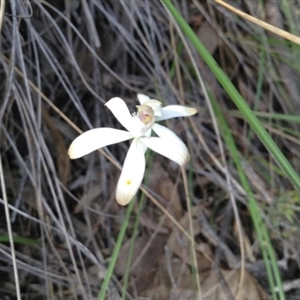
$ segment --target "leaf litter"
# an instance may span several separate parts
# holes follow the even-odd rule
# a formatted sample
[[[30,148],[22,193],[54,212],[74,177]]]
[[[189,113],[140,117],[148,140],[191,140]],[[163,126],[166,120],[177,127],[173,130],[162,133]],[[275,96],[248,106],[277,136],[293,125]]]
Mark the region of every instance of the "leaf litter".
[[[238,176],[225,149],[233,185],[233,192],[238,201],[246,252],[246,267],[244,279],[240,285],[240,252],[236,223],[232,216],[228,188],[223,171],[219,168],[220,151],[210,116],[188,54],[159,1],[106,1],[92,0],[88,2],[18,1],[9,0],[0,4],[4,10],[0,16],[1,32],[0,81],[1,107],[0,150],[3,167],[2,174],[7,187],[0,197],[2,207],[9,203],[13,236],[30,238],[40,244],[16,244],[13,253],[17,261],[19,281],[16,285],[12,265],[12,249],[7,242],[0,242],[1,260],[0,298],[16,297],[18,288],[24,298],[31,299],[94,299],[99,292],[124,215],[124,208],[117,205],[113,194],[120,172],[110,161],[123,163],[129,142],[119,147],[111,146],[101,153],[94,153],[79,161],[70,162],[66,151],[77,134],[74,124],[83,130],[99,127],[113,127],[120,126],[102,105],[114,96],[122,97],[134,112],[137,93],[144,93],[164,101],[164,105],[181,104],[198,107],[199,114],[191,120],[169,120],[165,125],[179,135],[189,147],[191,162],[187,169],[192,200],[192,220],[188,217],[182,180],[179,169],[155,154],[147,187],[162,206],[188,233],[192,221],[198,270],[194,270],[189,240],[165,214],[148,199],[143,209],[137,238],[134,242],[133,258],[127,293],[128,299],[148,298],[153,299],[195,299],[195,272],[199,273],[202,299],[267,299],[270,294],[265,269],[247,208],[247,201],[237,181]],[[202,41],[241,92],[253,109],[266,113],[294,114],[299,111],[298,90],[299,72],[297,48],[256,26],[236,17],[211,1],[178,1],[178,7]],[[211,91],[219,101],[241,152],[248,160],[248,177],[271,235],[272,242],[276,251],[285,289],[291,300],[299,293],[299,214],[298,209],[299,195],[277,169],[272,159],[236,112],[219,85],[202,60],[195,54],[197,65]],[[239,8],[280,28],[290,27],[295,35],[299,27],[297,1],[290,1],[290,10],[276,2],[268,0],[264,7],[252,1],[240,1]],[[270,117],[261,120],[273,130],[276,141],[299,170],[299,146],[280,132],[281,129],[293,137],[299,130],[297,123],[274,120]],[[126,268],[134,219],[133,215],[120,252],[109,291],[110,299],[119,299]],[[1,235],[7,237],[4,209],[1,209]],[[262,58],[263,62],[260,97],[258,95],[259,63]],[[172,48],[170,35],[174,36],[176,49]],[[174,68],[177,58],[179,69]],[[134,214],[138,212],[136,203]]]

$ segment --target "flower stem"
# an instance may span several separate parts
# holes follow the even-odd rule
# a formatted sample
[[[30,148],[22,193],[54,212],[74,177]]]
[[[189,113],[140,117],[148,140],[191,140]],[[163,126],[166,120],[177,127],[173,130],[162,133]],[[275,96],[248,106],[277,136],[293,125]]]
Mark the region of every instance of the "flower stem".
[[[189,194],[189,190],[186,173],[185,166],[182,166],[181,169],[183,180],[187,205],[188,214],[191,240],[191,247],[192,259],[193,263],[192,264],[192,269],[195,274],[196,279],[197,291],[197,299],[202,299],[201,292],[200,280],[199,275],[197,259],[195,247],[195,243],[193,225],[193,219],[192,214],[191,203]]]
[[[118,255],[120,252],[121,247],[128,224],[131,213],[133,209],[135,197],[129,204],[127,208],[125,218],[122,224],[121,230],[120,231],[115,245],[113,251],[111,259],[108,268],[97,299],[100,300],[104,300],[107,289],[118,257]]]

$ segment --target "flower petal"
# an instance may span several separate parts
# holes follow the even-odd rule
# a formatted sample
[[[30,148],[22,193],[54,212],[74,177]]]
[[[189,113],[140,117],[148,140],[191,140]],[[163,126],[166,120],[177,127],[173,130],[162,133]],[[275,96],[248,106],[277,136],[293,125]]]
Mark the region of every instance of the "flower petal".
[[[186,147],[184,143],[173,131],[162,125],[155,123],[152,127],[153,131],[161,138],[166,140],[170,140],[175,142],[181,145],[183,146],[181,147]]]
[[[120,176],[117,186],[116,193],[116,198],[117,202],[121,205],[127,205],[132,199],[138,190],[142,182],[145,170],[145,158],[144,153],[143,146],[139,139],[134,139],[129,149],[124,162],[123,169]]]
[[[146,95],[142,94],[138,94],[137,96],[140,103],[140,104],[149,106],[153,109],[155,116],[161,116],[161,112],[162,110],[161,106],[161,102],[157,100],[153,99],[150,99],[150,97]]]
[[[151,128],[143,135],[146,137],[151,137],[152,129]],[[145,144],[142,143],[144,153],[146,153],[146,152],[148,148]]]
[[[179,105],[168,105],[170,106],[163,107],[161,116],[158,116],[155,118],[157,122],[158,121],[164,120],[172,118],[179,117],[191,116],[197,113],[197,109],[191,107],[187,107]]]
[[[156,123],[152,128],[156,133],[162,137],[149,137],[151,138],[144,137],[140,138],[141,142],[154,151],[172,160],[182,166],[188,162],[190,157],[187,147],[185,145],[173,132],[162,126],[165,129],[157,129]]]
[[[137,94],[137,97],[140,103],[141,104],[142,104],[146,101],[150,100],[150,97],[146,95],[142,94]]]
[[[129,131],[131,124],[132,120],[132,116],[125,102],[125,101],[118,97],[115,97],[111,99],[104,105],[107,106],[109,108],[116,118],[121,124],[121,125]]]
[[[128,128],[133,137],[137,138],[144,135],[151,128],[152,124],[152,122],[151,122],[148,124],[144,124],[142,120],[136,115],[134,116],[133,116],[129,125]]]
[[[72,159],[80,158],[81,157],[92,152],[93,151],[106,146],[124,141],[133,137],[129,132],[121,130],[110,128],[97,128],[85,132],[77,137],[71,144],[68,151],[69,157]]]
[[[161,102],[157,100],[151,99],[146,101],[142,104],[145,105],[149,106],[153,109],[155,117],[156,116],[160,116],[162,115],[162,111]]]

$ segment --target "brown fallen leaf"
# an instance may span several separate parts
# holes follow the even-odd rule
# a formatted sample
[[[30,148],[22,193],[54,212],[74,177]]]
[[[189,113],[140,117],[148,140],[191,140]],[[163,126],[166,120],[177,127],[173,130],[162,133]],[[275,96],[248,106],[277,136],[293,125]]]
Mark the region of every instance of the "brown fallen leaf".
[[[158,228],[158,223],[149,217],[146,213],[142,213],[141,216],[140,221],[141,225],[145,226],[146,228],[151,230],[153,231],[157,231],[158,233],[165,234],[169,233],[169,231],[166,227],[162,226],[159,226]]]
[[[158,234],[154,239],[145,253],[141,258],[139,256],[150,239],[150,235],[147,234],[137,238],[135,244],[133,254],[133,259],[132,264],[134,264],[136,259],[140,259],[138,264],[136,266],[132,271],[132,275],[143,276],[147,275],[156,270],[158,261],[160,260],[163,255],[164,251],[163,249],[167,239],[167,235]],[[115,272],[119,275],[124,276],[125,274],[128,258],[129,251],[131,243],[131,238],[122,246],[116,265]]]
[[[169,251],[180,257],[183,261],[189,265],[192,265],[192,260],[190,253],[190,241],[175,227],[169,238],[167,243]],[[203,270],[209,268],[211,265],[212,258],[211,260],[212,253],[204,242],[196,245],[196,250],[198,251],[197,256],[199,270]],[[188,212],[179,220],[179,222],[185,230],[189,232],[189,223]],[[193,224],[194,236],[196,236],[202,231],[201,224],[197,220],[193,219]],[[193,216],[197,216],[203,208],[200,206],[196,207],[193,207]]]
[[[49,113],[45,106],[43,106],[42,109],[43,120],[47,126],[49,130],[49,133],[51,137],[51,143],[55,144],[54,150],[56,155],[55,154],[56,162],[56,166],[58,170],[58,175],[63,185],[66,185],[67,183],[70,171],[70,161],[69,157],[67,153],[67,147],[64,139],[58,127],[57,128],[57,124],[53,118]]]
[[[209,52],[210,54],[214,54],[218,46],[219,40],[220,39],[219,36],[215,30],[208,22],[204,21],[199,28],[196,33],[199,38]]]
[[[149,186],[152,190],[163,198],[167,203],[162,203],[165,208],[167,208],[168,212],[177,220],[181,218],[182,214],[182,207],[177,187],[170,178],[168,173],[164,170],[159,162],[155,162],[152,167],[152,169],[149,180]],[[167,218],[164,223],[167,228],[172,229],[174,226],[173,222]]]
[[[262,288],[255,278],[247,271],[245,269],[245,275],[243,283],[238,291],[241,270],[238,269],[230,271],[226,270],[221,270],[221,272],[227,285],[229,290],[233,296],[234,299],[239,300],[260,300],[269,299],[268,295]],[[224,299],[228,299],[228,294],[224,286],[223,282],[215,269],[213,269],[208,272],[200,273],[201,289],[203,299],[207,300]]]
[[[262,300],[269,299],[268,295],[262,288],[254,277],[250,273],[246,271],[244,281],[238,295],[237,291],[239,284],[240,274],[240,270],[233,270],[231,271],[221,270],[223,277],[228,288],[227,293],[224,287],[224,282],[220,277],[215,269],[211,269],[211,270],[199,273],[200,277],[202,300],[229,299],[228,290],[235,300]],[[153,277],[153,284],[149,289],[140,291],[138,296],[150,297],[152,300],[157,299],[196,299],[195,278],[191,272],[189,267],[184,266],[184,264],[178,260],[173,260],[169,262],[162,263]]]

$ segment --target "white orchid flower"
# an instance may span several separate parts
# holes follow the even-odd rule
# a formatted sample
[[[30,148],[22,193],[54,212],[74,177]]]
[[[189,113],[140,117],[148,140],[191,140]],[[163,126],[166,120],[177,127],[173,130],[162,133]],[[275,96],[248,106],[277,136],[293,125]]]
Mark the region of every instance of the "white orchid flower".
[[[110,145],[131,139],[133,139],[125,159],[122,171],[116,189],[116,200],[121,205],[125,205],[129,203],[139,189],[144,175],[145,167],[145,151],[149,148],[162,155],[172,160],[181,166],[188,162],[189,158],[189,153],[187,148],[183,142],[177,135],[167,128],[154,122],[177,117],[196,115],[197,111],[195,108],[173,105],[161,107],[161,103],[157,100],[151,99],[147,96],[139,93],[137,96],[140,103],[137,107],[137,113],[131,114],[125,102],[120,98],[116,97],[111,99],[105,104],[127,131],[110,128],[97,128],[85,132],[76,138],[69,147],[68,153],[71,159],[79,158],[97,149]],[[157,135],[157,137],[151,137],[152,129]]]

